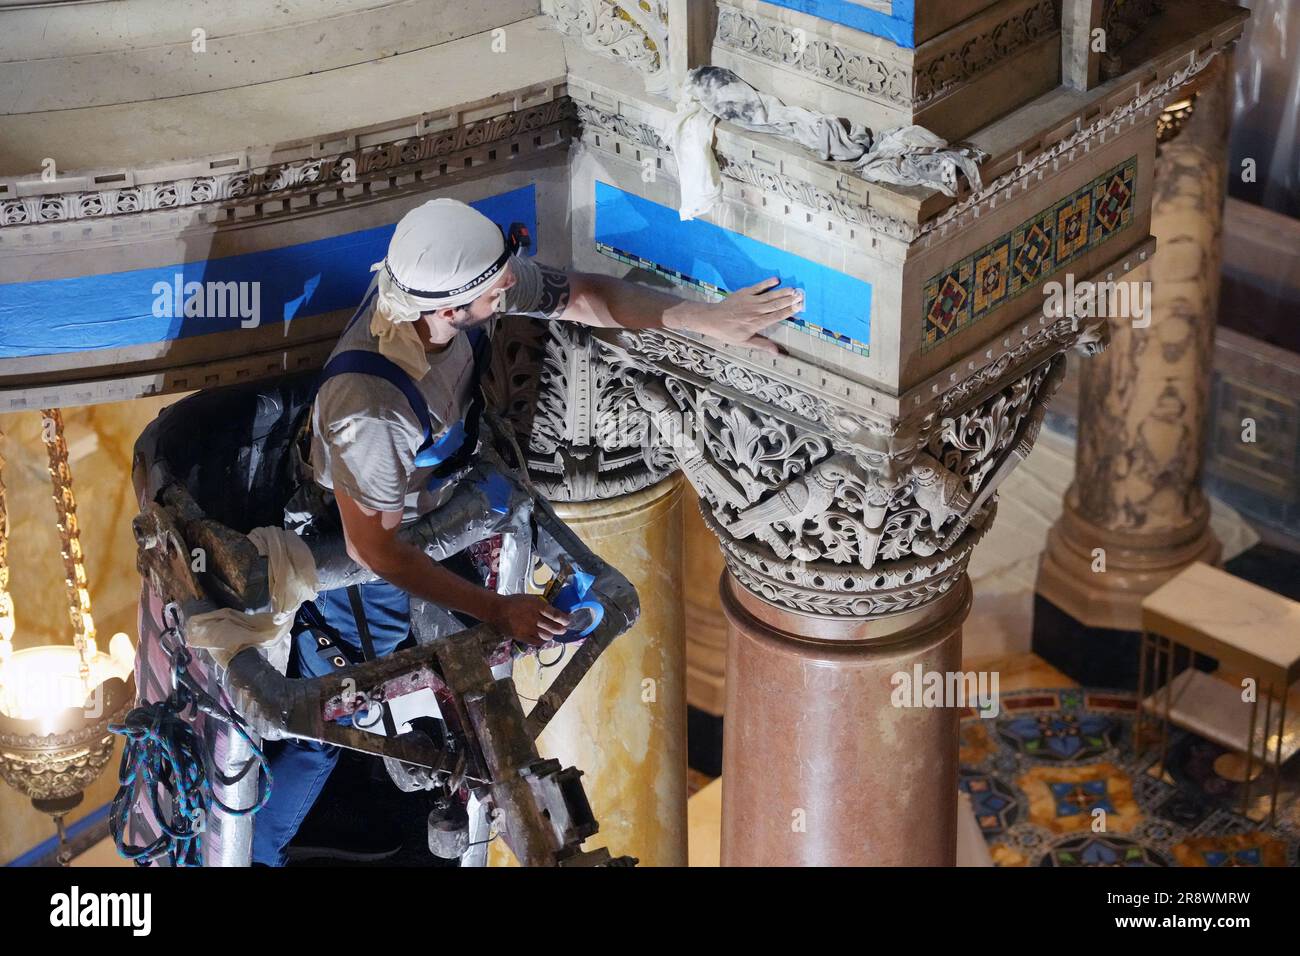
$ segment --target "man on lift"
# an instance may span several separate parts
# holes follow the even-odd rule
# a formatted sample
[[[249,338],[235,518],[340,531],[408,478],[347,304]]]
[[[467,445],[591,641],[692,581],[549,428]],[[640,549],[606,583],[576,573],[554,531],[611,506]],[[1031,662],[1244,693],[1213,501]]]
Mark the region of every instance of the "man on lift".
[[[487,624],[520,642],[540,645],[565,631],[569,618],[538,595],[499,595],[397,537],[397,529],[444,504],[475,453],[482,400],[477,380],[485,365],[491,327],[499,317],[517,315],[609,328],[693,331],[724,342],[776,353],[779,349],[759,332],[795,313],[798,293],[769,278],[715,303],[697,303],[606,276],[562,272],[516,254],[515,244],[490,219],[460,201],[443,198],[425,203],[401,218],[366,297],[327,362],[312,412],[310,462],[314,480],[336,500],[349,555],[383,580],[318,595],[314,610],[352,651],[367,657],[389,654],[408,636],[411,595]],[[338,748],[289,740],[271,759],[274,788],[269,802],[256,819],[253,862],[276,867],[338,760]],[[335,666],[307,631],[294,644],[298,667],[303,677],[322,676]]]

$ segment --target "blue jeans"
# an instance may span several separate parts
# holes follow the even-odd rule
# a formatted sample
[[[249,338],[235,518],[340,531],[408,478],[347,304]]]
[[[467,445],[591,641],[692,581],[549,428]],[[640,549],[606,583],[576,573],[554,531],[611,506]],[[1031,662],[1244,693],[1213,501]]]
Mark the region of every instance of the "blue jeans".
[[[285,849],[315,802],[338,760],[339,748],[332,745],[287,739],[278,751],[268,756],[274,783],[269,802],[254,818],[253,862],[273,866],[284,866]],[[360,585],[362,602],[376,657],[381,657],[391,653],[407,636],[409,629],[409,594],[384,581]],[[360,653],[361,644],[346,588],[322,592],[315,602],[326,622],[340,633],[340,639]],[[317,643],[309,631],[296,637],[294,650],[302,678],[325,676],[334,668],[317,654]]]

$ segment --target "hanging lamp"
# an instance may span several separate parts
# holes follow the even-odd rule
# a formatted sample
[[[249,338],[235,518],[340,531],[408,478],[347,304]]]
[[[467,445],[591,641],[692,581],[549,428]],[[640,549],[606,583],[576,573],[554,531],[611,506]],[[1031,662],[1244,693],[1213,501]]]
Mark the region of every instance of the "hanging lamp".
[[[63,821],[66,814],[82,802],[84,789],[101,773],[113,754],[113,737],[107,726],[120,720],[134,697],[134,649],[126,633],[114,634],[106,654],[97,647],[61,414],[58,409],[45,409],[43,427],[64,566],[69,613],[74,640],[72,645],[45,645],[14,650],[15,619],[7,559],[9,528],[3,481],[0,472],[0,777],[28,797],[37,809],[54,817],[60,841],[60,862],[68,862]]]

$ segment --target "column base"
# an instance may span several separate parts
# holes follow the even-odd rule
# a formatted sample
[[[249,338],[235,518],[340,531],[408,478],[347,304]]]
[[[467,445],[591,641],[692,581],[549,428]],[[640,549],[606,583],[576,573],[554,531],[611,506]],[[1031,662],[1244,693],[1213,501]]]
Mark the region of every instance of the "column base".
[[[1040,563],[1035,592],[1088,629],[1140,632],[1142,599],[1189,565],[1197,561],[1216,564],[1223,549],[1209,526],[1208,516],[1185,529],[1153,535],[1109,532],[1080,518],[1068,504],[1051,530]],[[1094,569],[1098,562],[1098,548],[1104,553],[1104,571]]]

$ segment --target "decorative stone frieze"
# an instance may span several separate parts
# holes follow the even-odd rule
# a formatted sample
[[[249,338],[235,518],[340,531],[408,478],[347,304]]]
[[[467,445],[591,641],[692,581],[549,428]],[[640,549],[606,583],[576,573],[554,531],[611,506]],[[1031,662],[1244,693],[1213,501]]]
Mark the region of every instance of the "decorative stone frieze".
[[[214,205],[226,207],[226,218],[243,220],[282,211],[282,204],[308,195],[312,205],[346,200],[366,192],[366,185],[376,180],[415,175],[427,179],[480,162],[496,162],[495,148],[524,136],[517,152],[530,151],[543,143],[529,141],[524,134],[544,134],[547,145],[557,136],[567,139],[573,131],[575,116],[572,102],[565,96],[524,109],[509,109],[510,100],[503,101],[501,115],[479,121],[420,133],[414,123],[407,134],[389,141],[311,158],[273,163],[260,167],[176,178],[159,178],[147,168],[120,175],[130,184],[91,190],[76,188],[85,177],[68,178],[72,186],[64,190],[56,179],[43,194],[0,200],[0,226],[30,226]],[[355,141],[355,136],[342,134],[325,140]]]
[[[542,10],[554,18],[562,32],[581,39],[585,47],[605,56],[623,61],[642,74],[647,92],[656,93],[666,92],[672,83],[669,68],[669,29],[667,0],[634,0],[630,3],[613,0],[543,0]]]
[[[873,129],[919,123],[950,139],[960,138],[1055,86],[1059,70],[1060,23],[1054,0],[995,0],[926,40],[905,45],[833,22],[810,7],[793,8],[754,0],[723,0],[718,6],[719,16],[713,51],[714,64],[729,68],[762,89],[777,92],[789,103],[846,117]]]
[[[716,42],[719,46],[773,63],[791,67],[819,81],[903,106],[912,102],[910,76],[901,63],[819,38],[810,39],[800,28],[787,26],[774,18],[721,4]]]
[[[716,44],[777,65],[793,68],[817,81],[908,108],[920,107],[952,91],[993,65],[1059,29],[1052,0],[1037,0],[1028,7],[1012,9],[996,21],[983,24],[974,34],[929,60],[918,59],[911,71],[903,61],[818,37],[809,39],[806,31],[766,15],[726,5],[720,7]]]

